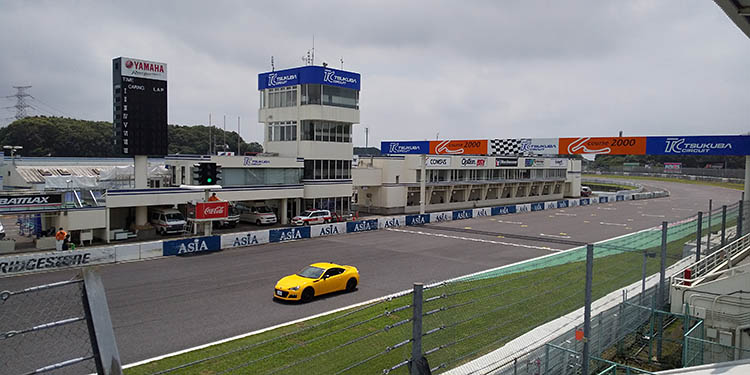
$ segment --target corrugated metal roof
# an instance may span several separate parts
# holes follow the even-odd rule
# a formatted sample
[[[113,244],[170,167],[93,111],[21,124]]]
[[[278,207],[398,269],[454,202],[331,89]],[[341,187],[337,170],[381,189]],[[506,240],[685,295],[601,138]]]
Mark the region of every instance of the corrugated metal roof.
[[[17,173],[29,184],[44,184],[46,176],[75,176],[98,177],[103,167],[71,166],[64,166],[66,167],[54,166],[47,167],[43,166],[17,166],[16,169]]]

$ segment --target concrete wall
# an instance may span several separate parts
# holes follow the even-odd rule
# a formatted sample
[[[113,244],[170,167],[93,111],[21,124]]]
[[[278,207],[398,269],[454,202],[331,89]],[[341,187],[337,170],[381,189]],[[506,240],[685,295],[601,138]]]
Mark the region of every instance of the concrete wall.
[[[97,209],[73,210],[58,213],[58,227],[61,226],[68,230],[76,230],[100,228],[104,228],[106,223],[106,209],[102,208]]]

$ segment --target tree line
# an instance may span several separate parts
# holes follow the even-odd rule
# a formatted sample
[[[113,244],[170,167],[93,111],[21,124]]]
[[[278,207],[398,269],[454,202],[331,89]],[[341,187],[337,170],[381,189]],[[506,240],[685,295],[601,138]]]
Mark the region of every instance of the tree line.
[[[50,156],[55,157],[124,157],[114,143],[114,129],[111,122],[99,121],[91,121],[59,117],[35,116],[17,120],[0,130],[0,143],[4,146],[23,146],[16,154],[32,157]],[[186,126],[168,125],[168,154],[208,154],[210,132],[215,144],[223,144],[225,133],[222,129],[200,125]],[[246,143],[236,131],[226,132],[227,151],[237,152],[238,136],[240,140],[240,155],[249,152],[263,152],[262,145],[256,142]],[[216,146],[217,151],[223,151],[224,147]]]

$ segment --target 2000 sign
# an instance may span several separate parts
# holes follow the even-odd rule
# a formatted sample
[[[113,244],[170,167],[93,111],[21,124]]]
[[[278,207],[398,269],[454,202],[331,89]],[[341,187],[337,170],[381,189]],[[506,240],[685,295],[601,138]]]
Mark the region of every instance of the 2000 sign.
[[[472,148],[481,147],[481,143],[478,141],[465,141],[461,146],[461,147],[468,148]]]
[[[636,139],[618,138],[613,138],[611,142],[610,146],[616,147],[621,146],[626,147],[635,146],[636,142]]]

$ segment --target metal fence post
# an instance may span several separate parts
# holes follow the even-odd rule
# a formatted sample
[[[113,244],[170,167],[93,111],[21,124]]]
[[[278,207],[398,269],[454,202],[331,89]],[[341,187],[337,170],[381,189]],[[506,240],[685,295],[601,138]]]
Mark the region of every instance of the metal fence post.
[[[643,299],[645,294],[646,286],[645,288],[646,283],[647,263],[647,256],[648,258],[647,250],[644,250],[643,254],[642,271],[642,288],[641,293],[639,297],[639,304],[643,306]]]
[[[84,291],[83,302],[93,349],[98,374],[109,375],[122,375],[119,352],[116,343],[110,315],[106,298],[105,290],[99,275],[90,268],[85,268],[81,271],[84,281]]]
[[[585,295],[584,318],[584,333],[583,344],[582,367],[582,374],[589,374],[590,343],[589,342],[590,338],[591,318],[591,301],[593,274],[594,248],[593,244],[587,244],[586,267]]]
[[[666,259],[667,255],[667,230],[668,222],[664,221],[662,224],[662,235],[661,248],[660,271],[660,275],[658,289],[658,296],[660,304],[664,302],[665,282]]]
[[[696,242],[696,262],[700,261],[701,253],[701,248],[702,226],[702,218],[703,214],[700,210],[698,213],[697,220]]]
[[[413,283],[413,300],[412,304],[413,308],[412,321],[413,322],[412,329],[412,348],[410,370],[410,374],[419,374],[417,366],[422,355],[422,313],[423,291],[423,283]]]
[[[738,209],[739,209],[738,213],[737,230],[737,238],[741,237],[743,232],[744,207],[744,203],[743,200],[740,200]]]
[[[722,212],[721,233],[721,247],[723,248],[726,244],[726,214],[727,206],[723,204],[722,208]]]
[[[711,234],[712,228],[711,230],[712,218],[712,199],[709,199],[708,223],[707,243],[706,250],[706,255],[710,254],[711,252]]]

